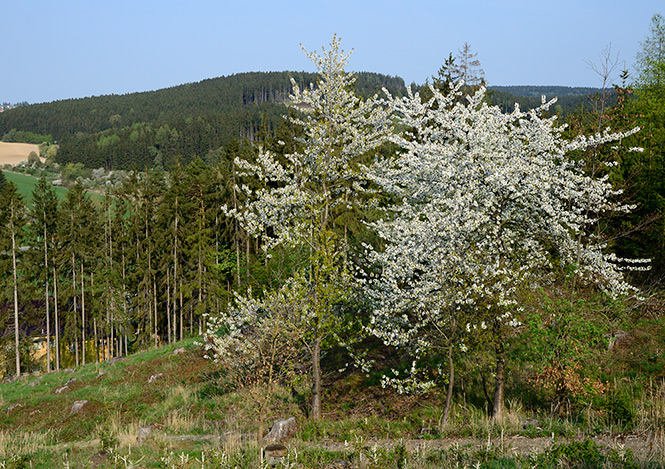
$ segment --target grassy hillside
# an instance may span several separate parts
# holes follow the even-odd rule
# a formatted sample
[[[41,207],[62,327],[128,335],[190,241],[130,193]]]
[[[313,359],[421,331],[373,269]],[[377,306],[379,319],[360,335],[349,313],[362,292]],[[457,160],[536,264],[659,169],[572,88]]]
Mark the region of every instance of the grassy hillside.
[[[12,182],[17,185],[19,192],[28,206],[31,202],[32,198],[32,193],[39,182],[37,178],[26,174],[18,173],[7,171],[3,171],[4,174],[7,180]],[[59,200],[65,200],[67,189],[63,187],[54,187]]]
[[[25,174],[8,171],[2,171],[8,181],[12,181],[17,185],[19,192],[22,196],[25,202],[26,206],[30,206],[32,199],[32,194],[39,181],[38,178]],[[68,189],[61,186],[54,187],[57,196],[60,201],[65,199]],[[89,197],[94,201],[101,202],[103,196],[97,193],[89,192]]]
[[[111,363],[89,364],[75,371],[69,370],[38,376],[27,376],[16,382],[0,384],[0,467],[153,467],[172,468],[229,467],[248,468],[261,467],[255,436],[258,423],[251,391],[230,389],[224,381],[224,372],[203,357],[202,348],[192,338],[180,343],[142,352]],[[308,380],[274,394],[264,421],[269,422],[294,415],[298,424],[297,436],[288,444],[289,454],[282,467],[317,468],[349,467],[366,468],[410,467],[417,468],[454,467],[664,467],[665,437],[645,420],[644,428],[634,428],[628,439],[621,426],[606,426],[600,413],[588,422],[527,411],[519,399],[511,399],[506,420],[500,424],[489,419],[481,408],[461,399],[454,408],[451,422],[444,432],[437,429],[443,405],[439,393],[416,396],[401,395],[379,386],[375,373],[368,376],[357,372],[335,373],[329,368],[323,420],[313,421],[307,418]],[[651,401],[651,414],[665,415],[665,384],[656,385],[651,396],[636,396],[635,407]],[[148,427],[150,432],[139,445],[136,437]],[[71,411],[74,402],[87,401],[78,412]],[[633,356],[634,349],[620,352]]]

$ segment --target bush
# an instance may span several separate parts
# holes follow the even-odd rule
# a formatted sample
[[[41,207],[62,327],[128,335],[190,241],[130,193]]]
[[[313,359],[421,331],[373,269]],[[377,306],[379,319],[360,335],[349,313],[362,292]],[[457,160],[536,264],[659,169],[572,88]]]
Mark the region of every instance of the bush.
[[[588,469],[602,467],[604,459],[599,447],[595,442],[589,439],[582,441],[578,441],[570,443],[562,443],[551,448],[541,455],[537,457],[537,465],[559,467],[590,468]]]
[[[607,412],[610,422],[614,424],[624,425],[628,425],[632,423],[634,416],[634,412],[632,406],[632,399],[627,394],[616,391],[607,395],[601,407]]]

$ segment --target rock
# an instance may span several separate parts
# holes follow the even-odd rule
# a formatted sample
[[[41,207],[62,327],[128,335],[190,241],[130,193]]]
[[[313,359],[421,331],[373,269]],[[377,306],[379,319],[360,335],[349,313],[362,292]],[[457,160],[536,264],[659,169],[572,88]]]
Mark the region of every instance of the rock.
[[[138,430],[137,441],[139,445],[148,437],[153,433],[158,430],[163,430],[165,425],[159,424],[150,424],[152,425],[140,427]]]
[[[91,466],[92,467],[97,467],[101,466],[106,467],[107,464],[109,460],[109,455],[107,451],[103,450],[90,457],[89,462],[90,460]]]
[[[179,347],[181,348],[178,348],[173,351],[173,355],[177,355],[185,353],[186,351],[184,347]]]
[[[142,427],[138,428],[137,442],[139,445],[149,436],[153,433],[153,426],[146,426]]]
[[[271,466],[276,466],[280,464],[282,459],[286,456],[288,452],[286,446],[279,444],[271,444],[266,446],[264,450],[264,455],[268,465]]]
[[[522,427],[523,429],[527,429],[529,427],[539,428],[539,420],[535,418],[530,418],[521,422]]]
[[[608,351],[610,351],[616,346],[628,338],[628,333],[621,330],[619,330],[608,336],[605,336],[609,339],[608,346]]]
[[[33,411],[28,415],[32,416],[38,414],[42,413],[41,412],[41,410],[37,409]]]
[[[88,402],[87,400],[78,400],[80,401],[75,401],[72,406],[70,413],[75,414],[79,412]]]
[[[65,392],[69,390],[69,387],[66,385],[65,385],[61,387],[56,389],[55,392],[55,394],[59,394]]]
[[[7,413],[9,413],[15,409],[22,407],[24,406],[20,403],[14,403],[10,405],[7,410]]]
[[[66,382],[65,385],[65,386],[69,386],[67,385],[71,384],[77,380],[76,378],[72,378]]]
[[[27,384],[30,386],[33,387],[41,384],[41,381],[39,380],[35,381],[33,381]]]
[[[341,460],[335,460],[325,466],[325,469],[350,469],[354,467],[352,463],[347,460],[343,460],[339,459]]]
[[[110,359],[109,362],[110,365],[113,365],[118,362],[126,360],[125,359],[125,357],[114,357]]]
[[[271,430],[264,439],[264,441],[270,444],[283,444],[292,438],[296,432],[296,420],[294,416],[289,418],[275,421]]]
[[[154,382],[155,381],[159,378],[163,376],[163,373],[160,372],[155,375],[150,376],[150,377],[147,382],[150,383]]]
[[[432,427],[425,427],[420,429],[420,434],[423,435],[434,435],[437,433],[437,429],[436,429]]]
[[[99,372],[96,378],[97,379],[105,375],[106,373],[106,371],[99,371]]]

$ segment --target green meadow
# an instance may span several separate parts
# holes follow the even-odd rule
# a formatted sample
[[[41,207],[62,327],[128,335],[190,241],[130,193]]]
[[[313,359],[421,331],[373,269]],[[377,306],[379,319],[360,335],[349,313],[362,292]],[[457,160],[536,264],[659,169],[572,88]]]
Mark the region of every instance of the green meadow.
[[[30,205],[32,200],[32,194],[39,181],[38,178],[25,174],[6,171],[2,171],[8,181],[12,181],[17,186],[19,191],[27,205]],[[68,189],[60,186],[55,186],[54,189],[59,200],[64,200]],[[95,201],[102,201],[103,196],[88,191],[90,197]]]

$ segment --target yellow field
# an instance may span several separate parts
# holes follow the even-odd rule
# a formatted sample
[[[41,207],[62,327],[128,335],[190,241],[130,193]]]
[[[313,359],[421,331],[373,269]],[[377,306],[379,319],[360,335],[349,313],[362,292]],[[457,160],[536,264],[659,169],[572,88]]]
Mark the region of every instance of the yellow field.
[[[0,142],[0,167],[6,164],[15,165],[23,161],[27,161],[30,153],[34,151],[35,153],[39,154],[39,150],[38,145],[34,144]]]

